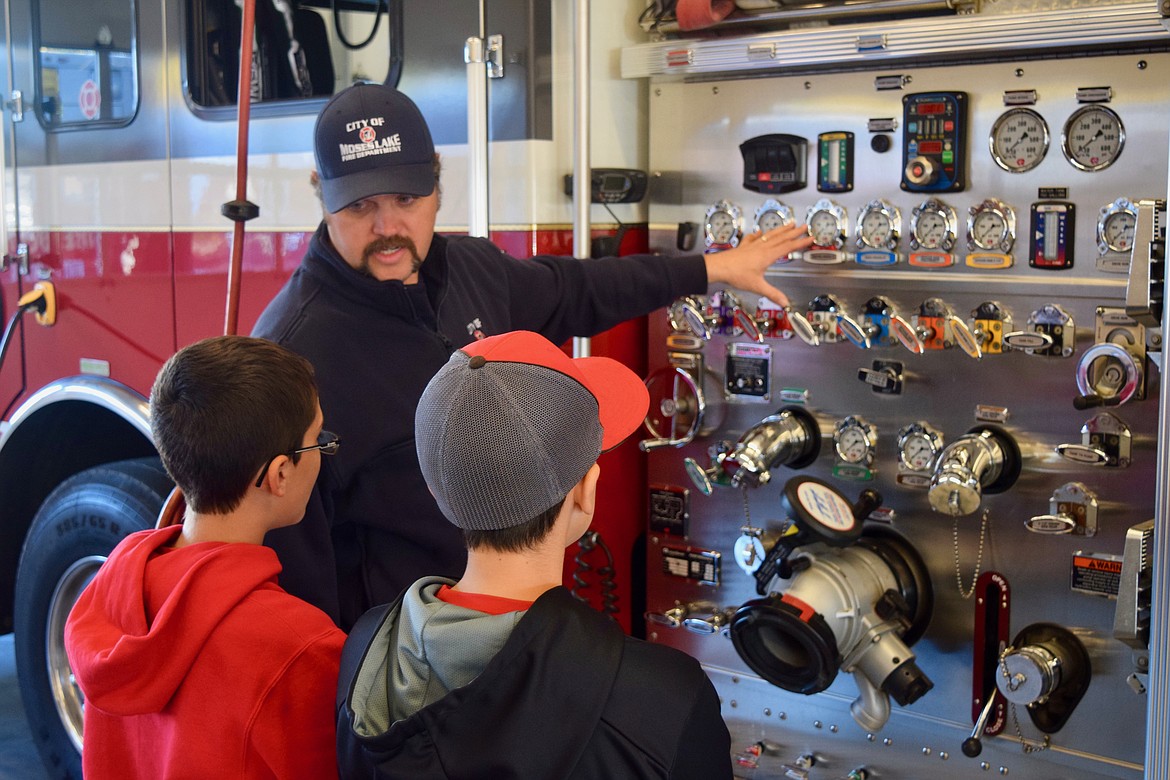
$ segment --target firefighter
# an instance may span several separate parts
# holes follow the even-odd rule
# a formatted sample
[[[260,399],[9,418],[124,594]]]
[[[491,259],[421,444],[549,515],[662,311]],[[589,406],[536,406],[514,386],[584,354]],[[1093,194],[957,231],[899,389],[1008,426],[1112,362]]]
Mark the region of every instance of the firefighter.
[[[282,585],[332,615],[346,629],[369,607],[388,602],[422,575],[458,575],[466,561],[459,533],[443,519],[421,476],[414,445],[413,416],[421,391],[454,350],[482,337],[520,329],[536,331],[558,344],[576,336],[590,336],[671,303],[678,296],[705,292],[710,284],[724,284],[787,304],[785,295],[765,280],[764,271],[777,259],[811,244],[804,226],[789,226],[746,238],[741,246],[721,253],[673,258],[647,254],[585,261],[553,256],[513,259],[484,238],[438,235],[433,231],[440,201],[440,166],[427,125],[416,105],[403,93],[384,85],[356,84],[337,94],[323,109],[315,125],[315,181],[324,216],[301,263],[259,318],[252,334],[274,340],[307,357],[316,367],[323,409],[347,447],[323,469],[303,523],[268,535],[283,564]]]

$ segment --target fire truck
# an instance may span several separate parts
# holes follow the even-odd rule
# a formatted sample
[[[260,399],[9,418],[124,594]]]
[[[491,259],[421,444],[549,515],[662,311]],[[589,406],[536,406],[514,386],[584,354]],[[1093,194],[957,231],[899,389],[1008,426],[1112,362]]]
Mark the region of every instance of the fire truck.
[[[247,10],[231,0],[7,0],[4,12],[3,228],[0,461],[0,629],[14,631],[21,691],[31,728],[51,775],[78,778],[84,701],[72,681],[60,636],[71,605],[121,537],[154,524],[171,488],[150,441],[147,393],[160,364],[182,345],[229,329],[244,333],[297,264],[321,215],[309,181],[313,119],[331,94],[358,80],[394,82],[421,105],[445,164],[438,230],[487,235],[512,255],[717,252],[782,221],[808,223],[815,245],[769,271],[793,303],[787,307],[717,288],[576,346],[621,358],[644,374],[653,400],[642,437],[607,457],[599,524],[571,555],[566,582],[633,633],[696,656],[719,691],[739,778],[1168,777],[1164,583],[1166,485],[1161,371],[1166,197],[1170,150],[1170,12],[1151,0],[828,0],[461,2],[409,0],[256,0],[245,79],[238,78]]]

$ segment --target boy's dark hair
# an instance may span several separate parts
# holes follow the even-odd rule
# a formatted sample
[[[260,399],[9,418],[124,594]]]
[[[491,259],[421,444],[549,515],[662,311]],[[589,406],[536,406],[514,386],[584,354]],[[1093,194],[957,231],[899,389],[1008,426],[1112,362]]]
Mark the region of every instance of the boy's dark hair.
[[[488,530],[463,529],[465,544],[469,550],[483,549],[504,552],[521,552],[533,548],[546,537],[554,525],[565,501],[561,501],[528,522],[502,529]]]
[[[236,508],[264,464],[275,456],[299,448],[316,415],[318,395],[311,364],[302,357],[268,340],[239,336],[217,336],[189,345],[172,356],[158,373],[150,397],[152,435],[167,472],[183,492],[187,505],[196,512],[223,514]]]

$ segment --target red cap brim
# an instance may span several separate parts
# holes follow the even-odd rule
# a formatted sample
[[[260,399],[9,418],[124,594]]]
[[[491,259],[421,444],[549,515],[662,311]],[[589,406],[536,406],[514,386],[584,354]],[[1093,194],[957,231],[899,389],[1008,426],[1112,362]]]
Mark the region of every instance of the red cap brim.
[[[602,451],[609,451],[637,430],[645,418],[649,405],[649,393],[639,376],[619,361],[604,357],[571,358],[558,347],[539,334],[527,331],[514,331],[473,342],[460,349],[470,356],[481,355],[485,360],[523,363],[542,366],[558,371],[576,380],[592,393],[598,402],[600,422],[603,430]]]

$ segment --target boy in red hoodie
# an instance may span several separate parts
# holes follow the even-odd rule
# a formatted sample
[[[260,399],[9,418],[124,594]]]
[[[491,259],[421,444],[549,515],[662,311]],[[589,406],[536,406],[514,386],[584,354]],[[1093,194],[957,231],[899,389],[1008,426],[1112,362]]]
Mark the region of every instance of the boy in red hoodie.
[[[186,509],[180,524],[132,534],[118,545],[75,605],[65,628],[65,642],[72,668],[85,698],[83,769],[87,780],[142,778],[336,778],[333,701],[344,634],[318,609],[289,595],[276,584],[281,567],[274,552],[261,544],[267,531],[299,523],[321,467],[321,455],[336,452],[338,438],[325,430],[310,363],[267,340],[228,336],[207,339],[180,350],[161,369],[151,393],[152,433],[164,465],[185,496]]]

